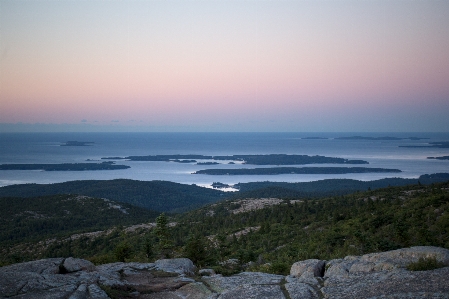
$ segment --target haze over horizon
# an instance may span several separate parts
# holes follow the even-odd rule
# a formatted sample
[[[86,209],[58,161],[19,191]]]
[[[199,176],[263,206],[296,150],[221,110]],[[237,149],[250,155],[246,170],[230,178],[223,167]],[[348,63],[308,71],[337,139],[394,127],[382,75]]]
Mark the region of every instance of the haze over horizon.
[[[449,1],[222,1],[152,1],[130,0],[91,1],[1,0],[0,5],[0,132],[38,131],[195,131],[334,132],[338,131],[379,132],[449,132]]]

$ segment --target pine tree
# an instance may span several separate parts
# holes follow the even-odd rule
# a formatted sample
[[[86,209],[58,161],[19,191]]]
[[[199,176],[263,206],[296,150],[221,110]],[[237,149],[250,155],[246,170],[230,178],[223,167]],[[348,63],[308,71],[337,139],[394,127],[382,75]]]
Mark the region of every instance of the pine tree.
[[[158,247],[160,252],[164,257],[169,258],[171,254],[171,250],[173,246],[173,243],[171,239],[171,235],[169,229],[167,216],[163,213],[157,217],[156,220],[156,226],[154,230],[155,235],[158,239]]]

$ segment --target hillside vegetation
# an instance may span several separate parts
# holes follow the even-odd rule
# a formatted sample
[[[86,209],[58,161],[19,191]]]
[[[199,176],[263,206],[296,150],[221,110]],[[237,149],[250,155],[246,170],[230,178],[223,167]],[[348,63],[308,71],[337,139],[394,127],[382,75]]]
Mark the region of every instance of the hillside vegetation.
[[[0,243],[0,262],[20,261],[39,257],[20,246],[27,243],[33,252],[33,245],[45,240],[60,238],[65,239],[71,235],[108,229],[118,226],[130,225],[145,222],[154,221],[159,212],[142,209],[131,205],[108,200],[75,195],[55,195],[50,196],[31,198],[0,198]],[[10,252],[15,246],[19,246],[21,250]]]
[[[10,263],[12,258],[32,259],[39,257],[73,256],[87,258],[96,263],[102,263],[122,260],[147,262],[163,257],[189,257],[200,267],[214,267],[218,272],[229,274],[243,269],[285,274],[293,262],[310,258],[329,259],[419,245],[430,245],[449,248],[449,182],[429,185],[415,185],[387,188],[319,199],[287,198],[253,198],[226,200],[189,212],[175,216],[160,215],[155,223],[137,226],[111,226],[93,235],[86,234],[78,238],[70,238],[69,231],[64,231],[65,235],[43,236],[39,247],[36,240],[9,246],[2,245],[3,263]],[[54,202],[55,208],[65,217],[63,210]],[[15,220],[18,226],[21,220]]]
[[[316,198],[345,195],[359,191],[373,190],[390,186],[399,186],[422,183],[427,184],[449,180],[449,173],[442,173],[438,174],[423,175],[418,179],[389,178],[371,181],[362,181],[347,179],[331,179],[312,182],[293,183],[277,182],[262,182],[240,183],[235,186],[240,192],[225,192],[218,190],[200,187],[195,185],[188,185],[165,181],[139,181],[126,179],[106,180],[84,180],[50,184],[23,184],[0,187],[0,197],[34,197],[61,194],[74,194],[100,198],[105,198],[160,212],[175,213],[185,212],[209,204],[217,202],[226,198],[266,197],[295,198]]]
[[[0,197],[31,197],[60,194],[75,194],[108,199],[128,203],[138,207],[165,212],[181,212],[191,209],[197,208],[206,204],[215,202],[223,198],[224,192],[216,190],[203,188],[195,185],[188,185],[164,181],[140,181],[124,179],[118,179],[114,180],[84,180],[50,184],[24,184],[7,186],[0,188]]]

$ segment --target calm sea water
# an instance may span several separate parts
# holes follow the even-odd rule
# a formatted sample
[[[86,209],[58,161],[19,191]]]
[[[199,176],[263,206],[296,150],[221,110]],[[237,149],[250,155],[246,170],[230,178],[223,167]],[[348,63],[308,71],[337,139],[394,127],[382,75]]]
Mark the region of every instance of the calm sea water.
[[[56,172],[8,170],[0,172],[0,186],[25,183],[51,183],[89,179],[106,180],[120,178],[140,180],[164,180],[188,184],[207,186],[215,182],[233,184],[241,182],[268,181],[303,182],[331,178],[346,178],[362,180],[372,180],[389,177],[416,178],[423,174],[442,172],[449,172],[449,161],[425,159],[430,156],[440,156],[449,155],[449,149],[439,148],[404,148],[399,145],[426,145],[430,142],[449,141],[449,133],[13,133],[2,133],[0,137],[0,164],[15,163],[85,163],[87,159],[100,161],[101,157],[116,156],[144,155],[187,154],[218,155],[251,154],[291,154],[320,155],[353,159],[362,159],[368,161],[370,165],[358,165],[369,167],[396,168],[402,170],[402,173],[385,174],[379,173],[373,174],[315,175],[288,174],[284,175],[229,176],[196,175],[191,172],[208,168],[250,168],[266,166],[220,164],[209,166],[170,162],[153,162],[117,161],[117,164],[131,165],[130,169],[107,171],[60,171]],[[389,136],[402,138],[411,137],[429,138],[422,140],[339,140],[334,137],[358,136],[373,137]],[[95,142],[92,146],[60,146],[60,144],[70,140]],[[302,139],[308,137],[325,137],[329,139]],[[340,166],[334,165],[316,164],[310,166]]]

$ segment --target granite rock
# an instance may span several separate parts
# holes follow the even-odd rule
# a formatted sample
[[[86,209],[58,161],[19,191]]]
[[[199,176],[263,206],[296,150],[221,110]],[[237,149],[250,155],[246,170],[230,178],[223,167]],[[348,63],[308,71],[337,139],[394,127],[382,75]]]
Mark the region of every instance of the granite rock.
[[[405,266],[422,258],[434,257],[442,263],[449,264],[449,250],[441,248],[420,246],[386,252],[347,257],[328,261],[314,260],[299,261],[292,266],[291,275],[286,276],[255,272],[243,272],[226,278],[219,274],[204,276],[194,276],[196,269],[190,259],[170,259],[160,260],[153,263],[115,263],[97,266],[87,261],[74,258],[53,258],[11,265],[0,268],[0,298],[43,299],[61,298],[76,299],[102,299],[109,298],[108,294],[119,293],[122,298],[151,299],[230,299],[265,298],[315,299],[322,298],[343,299],[358,298],[381,299],[397,299],[440,298],[449,299],[449,267],[425,271],[408,271]]]

